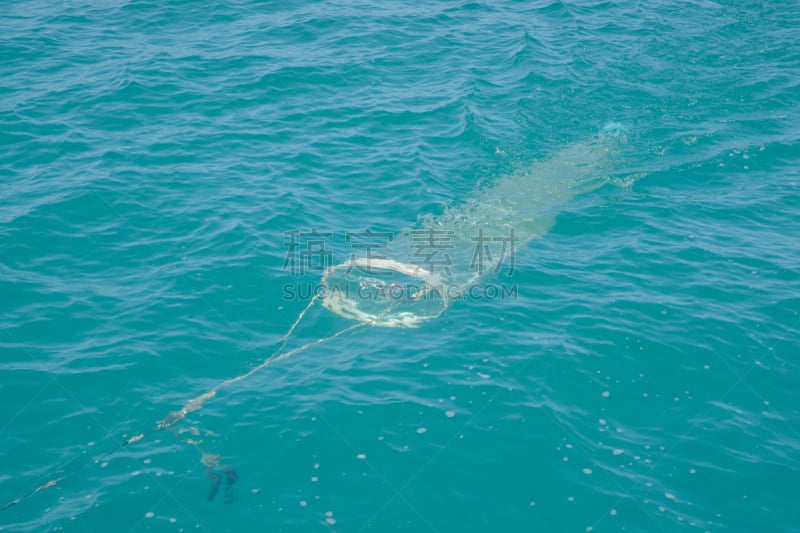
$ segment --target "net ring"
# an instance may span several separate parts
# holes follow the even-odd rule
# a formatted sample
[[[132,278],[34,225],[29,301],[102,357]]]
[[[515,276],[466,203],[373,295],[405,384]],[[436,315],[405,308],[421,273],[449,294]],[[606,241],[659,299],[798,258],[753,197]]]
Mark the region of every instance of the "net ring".
[[[439,316],[448,306],[449,302],[445,294],[443,281],[438,275],[420,266],[383,258],[353,258],[341,264],[327,268],[321,279],[323,306],[343,317],[382,327],[418,327],[419,323]],[[387,285],[384,279],[398,274],[402,278]]]

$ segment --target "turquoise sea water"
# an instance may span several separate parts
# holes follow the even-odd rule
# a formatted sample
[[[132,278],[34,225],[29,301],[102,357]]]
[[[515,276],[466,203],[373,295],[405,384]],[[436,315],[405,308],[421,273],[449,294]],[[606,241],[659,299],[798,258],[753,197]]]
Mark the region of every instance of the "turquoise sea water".
[[[800,9],[794,1],[601,2],[502,1],[214,3],[109,0],[86,3],[4,2],[0,8],[0,503],[22,500],[0,512],[3,531],[800,531],[800,315]],[[322,261],[344,262],[355,250],[346,232],[401,232],[481,194],[475,192],[596,136],[609,123],[620,124],[627,142],[606,173],[609,183],[563,204],[549,233],[516,248],[513,275],[487,273],[483,284],[515,284],[514,296],[463,298],[417,329],[363,327],[285,359],[229,386],[167,431],[149,432],[168,413],[229,378],[245,373],[272,353],[310,299],[298,290],[318,283]],[[314,304],[290,337],[286,350],[327,337],[354,323]],[[190,437],[239,473],[228,505],[223,490],[209,503],[210,482]],[[315,230],[331,255],[310,254],[307,272],[291,271],[291,233]],[[126,447],[120,443],[143,432],[147,435]],[[319,251],[307,237],[300,250]]]

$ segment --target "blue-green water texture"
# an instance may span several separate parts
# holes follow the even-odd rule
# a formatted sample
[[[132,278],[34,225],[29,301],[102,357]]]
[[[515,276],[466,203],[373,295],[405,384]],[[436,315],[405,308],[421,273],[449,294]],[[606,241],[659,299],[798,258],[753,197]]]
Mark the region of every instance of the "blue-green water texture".
[[[800,531],[800,5],[794,0],[601,1],[505,0],[219,2],[104,0],[53,2],[8,0],[0,4],[0,500],[1,531],[521,531]],[[516,241],[495,235],[474,249],[497,259],[509,243],[502,269],[487,268],[471,291],[416,327],[384,327],[337,314],[312,297],[328,267],[408,241],[410,260],[439,271],[478,265],[450,265],[452,231],[480,233],[478,213],[542,224],[538,233]],[[537,201],[577,175],[593,184],[542,209]],[[236,382],[219,385],[291,350],[296,351]],[[282,347],[284,335],[305,308],[307,312]],[[367,277],[353,279],[374,289],[383,282]],[[458,226],[423,233],[445,219]],[[217,395],[192,406],[191,400],[214,389]],[[597,159],[572,161],[581,150]]]

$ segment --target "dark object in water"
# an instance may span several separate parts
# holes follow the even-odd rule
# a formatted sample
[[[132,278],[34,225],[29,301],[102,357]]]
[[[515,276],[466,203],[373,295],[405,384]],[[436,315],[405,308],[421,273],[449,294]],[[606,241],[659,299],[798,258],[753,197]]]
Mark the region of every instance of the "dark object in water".
[[[225,491],[225,503],[232,503],[234,499],[234,493],[233,486],[238,479],[238,475],[235,470],[232,466],[227,466],[222,470],[225,474],[226,478]]]
[[[212,484],[211,490],[208,496],[208,501],[213,501],[218,492],[223,474],[225,478],[224,495],[224,503],[228,504],[234,502],[234,484],[238,479],[238,475],[233,467],[229,465],[208,467],[204,474],[211,480]]]

